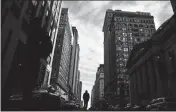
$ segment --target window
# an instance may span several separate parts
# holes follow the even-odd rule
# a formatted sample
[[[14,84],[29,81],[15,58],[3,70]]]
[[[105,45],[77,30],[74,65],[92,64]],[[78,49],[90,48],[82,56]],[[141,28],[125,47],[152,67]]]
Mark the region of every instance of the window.
[[[51,28],[49,31],[49,37],[51,34]]]
[[[140,42],[140,38],[137,38],[137,42]]]
[[[36,0],[32,0],[32,3],[35,7],[37,5],[37,1]]]
[[[128,48],[124,48],[124,51],[128,51]]]
[[[48,16],[48,9],[46,12],[46,16]]]
[[[117,88],[117,95],[120,95],[120,88]]]
[[[143,31],[143,29],[139,29],[139,31]]]
[[[118,20],[116,16],[114,19],[114,21],[117,21]]]
[[[45,2],[44,0],[42,3],[42,6],[44,6]]]
[[[152,26],[151,24],[150,28],[154,28],[153,24]]]
[[[117,47],[116,45],[116,49],[119,50],[121,50],[121,47]]]
[[[123,31],[126,31],[126,28],[122,28]]]
[[[128,58],[128,54],[124,54],[125,59],[127,56]]]
[[[51,27],[53,24],[53,19],[51,22]]]
[[[49,5],[50,6],[51,1],[50,0],[47,1]]]
[[[148,25],[145,25],[145,28],[149,28]]]
[[[48,64],[50,64],[51,58],[52,57],[48,56],[47,59]]]

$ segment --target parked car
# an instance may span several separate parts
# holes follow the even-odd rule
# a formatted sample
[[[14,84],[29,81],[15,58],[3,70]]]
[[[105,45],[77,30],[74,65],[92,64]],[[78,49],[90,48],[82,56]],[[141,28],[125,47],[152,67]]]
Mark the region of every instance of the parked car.
[[[132,105],[129,103],[128,103],[125,108],[125,110],[130,111],[132,109],[133,105]]]
[[[118,111],[124,111],[125,110],[125,106],[127,105],[123,104],[119,104],[117,108]]]
[[[21,95],[13,95],[11,96],[10,96],[9,100],[22,100],[23,98],[23,96]]]
[[[117,105],[114,107],[116,111],[119,110],[119,105]]]
[[[75,109],[76,107],[75,101],[73,100],[69,100],[71,101],[66,101],[65,106],[65,108],[70,109]]]
[[[108,111],[112,111],[113,109],[113,105],[109,105],[108,107]]]
[[[149,104],[146,109],[149,110],[161,110],[165,111],[169,110],[167,111],[172,110],[176,110],[176,98],[168,97],[160,97],[162,98],[157,98],[152,100]]]
[[[133,111],[139,111],[141,107],[139,105],[135,105],[130,109]]]

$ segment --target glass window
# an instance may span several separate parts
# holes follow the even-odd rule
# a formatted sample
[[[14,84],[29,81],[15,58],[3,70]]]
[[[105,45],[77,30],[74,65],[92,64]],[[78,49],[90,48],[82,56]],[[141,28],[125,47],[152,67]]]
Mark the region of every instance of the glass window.
[[[49,0],[48,1],[49,7],[51,2],[50,0]]]
[[[53,24],[53,19],[51,22],[51,27]]]
[[[121,50],[121,47],[117,47],[116,46],[117,50]]]
[[[45,2],[44,0],[42,3],[42,6],[44,6]]]
[[[51,28],[49,31],[49,37],[51,34]]]
[[[36,0],[32,0],[33,5],[36,6],[37,5],[37,1]]]
[[[51,58],[49,55],[47,58],[47,61],[50,65]]]
[[[124,51],[128,51],[128,48],[124,48]]]
[[[46,12],[46,16],[48,16],[48,9]]]

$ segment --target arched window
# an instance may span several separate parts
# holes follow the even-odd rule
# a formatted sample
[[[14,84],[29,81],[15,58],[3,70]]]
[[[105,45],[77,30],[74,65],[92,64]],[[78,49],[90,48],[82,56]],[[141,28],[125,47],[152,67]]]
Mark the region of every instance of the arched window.
[[[139,27],[143,27],[142,23],[141,25],[140,23]]]
[[[135,25],[133,26],[137,28],[139,26],[137,24],[133,24]]]
[[[150,25],[150,28],[154,28],[154,26],[152,25]]]
[[[132,27],[132,24],[127,25],[130,27]]]

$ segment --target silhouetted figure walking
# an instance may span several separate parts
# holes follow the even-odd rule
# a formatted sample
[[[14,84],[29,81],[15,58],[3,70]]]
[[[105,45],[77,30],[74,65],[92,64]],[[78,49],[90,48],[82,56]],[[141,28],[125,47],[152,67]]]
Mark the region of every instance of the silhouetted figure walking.
[[[90,97],[88,92],[87,89],[83,95],[84,105],[84,109],[87,110],[88,102]]]

